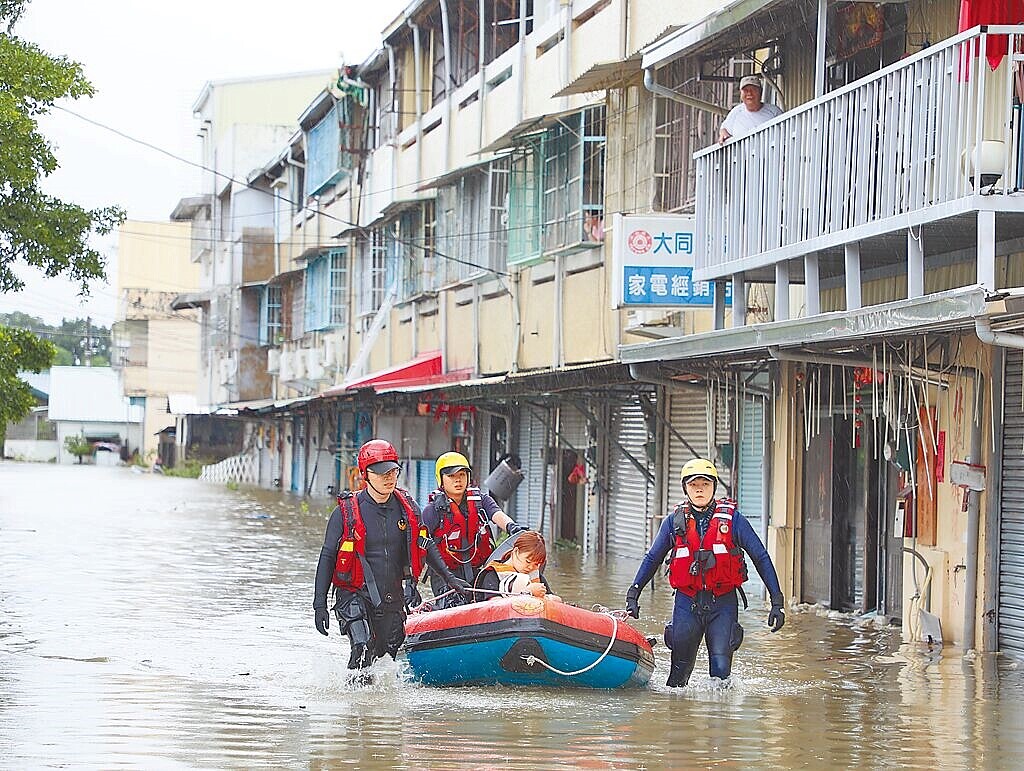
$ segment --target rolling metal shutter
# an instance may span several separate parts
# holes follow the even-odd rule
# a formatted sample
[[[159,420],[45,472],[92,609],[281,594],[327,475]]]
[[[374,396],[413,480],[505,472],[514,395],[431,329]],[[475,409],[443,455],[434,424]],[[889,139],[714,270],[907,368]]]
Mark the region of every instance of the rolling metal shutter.
[[[1022,402],[1022,351],[1007,351],[1004,384],[1004,400],[1002,478],[1002,491],[1000,505],[998,636],[1000,650],[1015,656],[1024,657],[1024,406]]]
[[[550,414],[548,410],[535,407],[525,407],[520,415],[519,422],[518,453],[523,465],[524,479],[514,494],[515,518],[519,524],[532,528],[537,528],[541,526],[544,503],[544,475],[547,469],[544,458],[548,443],[546,426],[540,415],[547,421]],[[544,516],[545,527],[549,524]]]
[[[588,445],[587,424],[585,416],[575,407],[571,405],[563,405],[560,410],[560,417],[559,432],[561,439],[560,446],[567,447],[569,445],[580,453],[584,452]]]
[[[656,497],[653,486],[618,446],[612,442],[609,451],[610,464],[609,475],[608,537],[607,550],[610,554],[633,557],[641,556],[649,545],[648,512]],[[647,455],[648,429],[636,395],[632,395],[625,403],[613,407],[611,414],[611,432],[620,445],[634,458],[642,463],[653,476],[654,468]]]
[[[739,510],[750,523],[755,532],[764,542],[765,536],[764,460],[766,448],[765,435],[765,403],[763,399],[744,400],[741,415],[738,478],[736,488]],[[748,565],[751,585],[761,586],[760,577],[752,565]],[[749,591],[748,585],[748,593],[753,597],[754,593]]]

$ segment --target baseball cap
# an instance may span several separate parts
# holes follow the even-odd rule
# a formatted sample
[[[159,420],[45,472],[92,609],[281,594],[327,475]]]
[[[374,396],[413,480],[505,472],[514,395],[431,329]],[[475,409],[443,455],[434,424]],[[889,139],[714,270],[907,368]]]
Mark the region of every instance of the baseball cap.
[[[757,76],[749,75],[742,78],[740,81],[739,87],[741,90],[745,87],[750,86],[754,86],[759,89],[763,89],[761,81]]]

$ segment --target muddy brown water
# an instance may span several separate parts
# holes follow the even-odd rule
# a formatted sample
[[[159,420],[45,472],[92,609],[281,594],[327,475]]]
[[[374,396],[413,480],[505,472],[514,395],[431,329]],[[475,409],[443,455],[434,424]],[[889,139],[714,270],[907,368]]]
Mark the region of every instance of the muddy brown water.
[[[311,619],[312,578],[326,520],[327,502],[302,503],[286,496],[107,468],[1,463],[0,468],[0,766],[11,768],[585,768],[798,767],[1019,768],[1024,747],[1024,668],[1002,656],[963,657],[957,650],[931,651],[901,644],[898,631],[849,617],[827,618],[815,612],[790,612],[783,632],[769,634],[760,601],[741,615],[747,632],[729,688],[717,687],[707,678],[705,657],[688,689],[666,689],[667,650],[657,646],[658,667],[649,688],[614,692],[476,687],[441,690],[403,680],[401,664],[380,664],[376,685],[358,687],[346,682],[346,649],[333,624],[328,639],[316,633]],[[636,560],[585,560],[572,550],[554,554],[547,576],[566,600],[619,607],[636,565]],[[644,593],[641,630],[658,634],[670,610],[670,592]]]

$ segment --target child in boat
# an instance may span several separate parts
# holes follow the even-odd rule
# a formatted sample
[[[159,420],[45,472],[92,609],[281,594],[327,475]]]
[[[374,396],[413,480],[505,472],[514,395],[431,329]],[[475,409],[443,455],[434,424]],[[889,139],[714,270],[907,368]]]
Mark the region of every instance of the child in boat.
[[[533,531],[522,531],[506,539],[495,551],[477,578],[476,587],[481,589],[504,594],[528,594],[560,601],[560,597],[551,593],[548,584],[541,571],[546,561],[546,548],[542,535]]]

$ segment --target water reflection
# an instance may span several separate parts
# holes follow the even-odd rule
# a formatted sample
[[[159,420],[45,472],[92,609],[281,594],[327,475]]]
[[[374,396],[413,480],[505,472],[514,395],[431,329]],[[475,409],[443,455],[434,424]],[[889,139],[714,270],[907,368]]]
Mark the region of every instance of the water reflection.
[[[1011,661],[991,656],[965,660],[954,652],[931,652],[900,644],[897,633],[849,618],[825,619],[813,612],[790,613],[783,633],[769,634],[761,606],[742,613],[747,632],[729,689],[709,681],[704,657],[688,689],[666,689],[667,650],[656,647],[659,665],[648,690],[607,692],[497,688],[432,689],[400,680],[401,664],[385,663],[374,686],[354,686],[346,679],[344,645],[333,624],[327,640],[314,631],[311,618],[312,576],[328,512],[326,502],[306,506],[276,493],[236,492],[195,482],[109,469],[0,463],[0,755],[9,767],[186,767],[533,768],[560,765],[597,769],[726,766],[1015,767],[1024,745],[1024,676]],[[636,565],[632,560],[585,561],[574,551],[555,553],[548,574],[562,596],[618,607]],[[671,594],[663,582],[643,597],[642,631],[657,635],[671,610]]]

